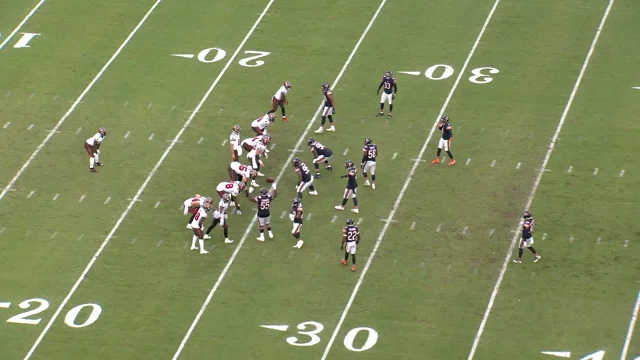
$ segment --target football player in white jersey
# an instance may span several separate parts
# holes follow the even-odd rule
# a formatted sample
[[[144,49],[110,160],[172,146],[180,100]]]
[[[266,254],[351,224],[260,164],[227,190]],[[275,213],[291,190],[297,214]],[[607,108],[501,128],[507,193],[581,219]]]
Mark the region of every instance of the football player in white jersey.
[[[191,229],[191,223],[200,206],[203,206],[205,198],[200,195],[201,194],[196,194],[196,195],[185,200],[183,203],[184,216],[188,214],[188,213],[192,214],[192,215],[186,227],[186,228]]]
[[[271,136],[267,134],[263,135],[261,139],[255,143],[255,145],[252,149],[247,155],[247,159],[250,161],[251,167],[257,171],[257,176],[264,176],[264,174],[259,171],[264,164],[261,159],[261,157],[268,158],[268,151],[267,146],[271,140]]]
[[[275,114],[273,113],[268,113],[256,119],[251,123],[251,126],[254,131],[257,135],[262,135],[267,133],[267,129],[269,125],[273,122],[275,118]]]
[[[285,81],[283,84],[272,97],[272,109],[267,113],[275,113],[275,112],[279,106],[281,108],[282,116],[282,121],[289,122],[285,114],[285,105],[288,105],[288,101],[286,95],[291,89],[292,85],[290,81]]]
[[[194,234],[192,240],[191,250],[200,250],[200,254],[207,254],[208,252],[204,247],[203,223],[208,214],[211,209],[211,198],[206,198],[203,205],[199,208],[195,215],[193,220],[190,224]],[[200,246],[198,248],[198,241]]]
[[[221,198],[227,193],[230,197],[231,201],[233,201],[235,205],[236,209],[236,214],[241,215],[241,211],[240,206],[237,200],[238,194],[246,188],[246,184],[238,181],[233,182],[222,182],[217,185],[216,190]]]
[[[90,165],[89,172],[97,172],[94,166],[102,166],[103,164],[99,161],[100,151],[100,146],[107,134],[107,130],[101,126],[95,135],[86,140],[84,146],[90,157]]]
[[[240,131],[241,129],[239,125],[235,125],[232,127],[232,131],[229,137],[230,149],[231,149],[232,159],[234,161],[238,161],[240,155],[241,157],[242,153],[242,149],[240,146]]]
[[[209,226],[203,239],[210,239],[209,233],[220,223],[223,228],[223,230],[226,244],[233,243],[233,240],[230,240],[228,236],[228,230],[227,219],[228,217],[227,212],[231,199],[228,194],[224,194],[220,200],[216,209],[213,214],[213,222],[211,226]]]
[[[259,185],[254,181],[257,175],[257,171],[252,168],[252,166],[246,165],[239,162],[231,162],[228,169],[231,181],[241,181],[248,185],[250,179],[251,181],[251,186],[259,187]]]

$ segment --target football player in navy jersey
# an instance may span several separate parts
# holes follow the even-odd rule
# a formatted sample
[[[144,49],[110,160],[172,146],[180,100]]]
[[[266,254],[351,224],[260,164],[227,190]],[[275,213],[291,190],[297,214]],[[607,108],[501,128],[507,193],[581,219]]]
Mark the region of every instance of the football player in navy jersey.
[[[331,88],[330,87],[329,83],[325,82],[322,85],[322,91],[324,99],[324,104],[322,112],[321,122],[321,126],[314,133],[322,133],[325,131],[324,126],[328,118],[330,126],[326,131],[332,132],[335,131],[333,115],[336,113],[334,96]]]
[[[370,186],[375,190],[375,183],[376,179],[375,172],[376,168],[377,146],[370,137],[364,139],[363,156],[361,163],[361,167],[363,170],[363,176],[365,180],[364,186]],[[368,173],[372,174],[371,175],[371,184],[368,178]]]
[[[349,160],[345,163],[345,167],[347,171],[347,174],[341,176],[341,178],[348,178],[346,187],[341,205],[333,207],[338,210],[344,210],[344,207],[348,201],[350,195],[353,201],[354,207],[351,211],[355,213],[359,212],[357,199],[356,195],[357,187],[357,183],[356,178],[357,170],[351,160]]]
[[[320,178],[319,163],[324,162],[326,170],[332,171],[332,167],[329,163],[329,160],[332,155],[332,150],[328,148],[313,138],[308,138],[307,142],[314,157],[313,161],[315,172],[315,177],[316,179]]]
[[[384,103],[388,101],[389,107],[389,111],[388,118],[390,119],[392,116],[393,104],[393,100],[395,99],[397,91],[397,81],[392,75],[392,71],[387,71],[383,77],[378,87],[377,92],[377,96],[382,88],[383,89],[383,93],[381,97],[380,104],[380,111],[377,116],[384,116]]]
[[[526,247],[533,253],[535,258],[533,262],[537,262],[542,258],[533,247],[532,245],[534,242],[532,234],[533,229],[535,222],[535,220],[532,215],[529,211],[525,211],[523,214],[522,237],[521,238],[519,247],[518,258],[513,260],[514,263],[521,263],[524,250],[524,247]]]

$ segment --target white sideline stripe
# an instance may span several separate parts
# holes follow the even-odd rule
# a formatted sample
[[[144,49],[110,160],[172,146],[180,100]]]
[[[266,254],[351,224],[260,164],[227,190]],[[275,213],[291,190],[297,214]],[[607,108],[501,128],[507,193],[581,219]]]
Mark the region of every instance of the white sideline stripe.
[[[252,219],[241,239],[204,302],[186,334],[172,360],[177,359],[207,307],[225,277],[252,229],[258,217],[254,214]],[[331,85],[335,88],[348,67],[382,9],[387,0],[382,0],[379,6],[354,47],[337,76]],[[300,146],[303,142],[313,126],[315,121],[322,110],[324,103],[321,102],[306,128],[298,140],[294,148],[285,162],[276,178],[275,183],[278,183],[288,168],[295,154]],[[252,29],[251,32],[253,31],[264,14],[275,0],[271,0]]]
[[[524,209],[530,208],[532,202],[558,138],[578,89],[586,70],[598,40],[615,0],[610,0],[602,18],[585,59],[561,117],[551,141],[530,193],[526,201]],[[502,267],[495,285],[492,292],[485,312],[482,319],[467,360],[472,360],[474,356],[485,327],[505,274],[513,251],[519,236],[517,231],[520,226],[519,222],[504,260]]]
[[[464,63],[461,68],[455,81],[438,114],[434,123],[412,167],[388,216],[388,220],[392,220],[409,185],[418,167],[423,160],[421,160],[433,135],[440,118],[446,109],[456,89],[464,75],[474,53],[479,44],[500,1],[496,0],[487,17]],[[334,331],[331,336],[325,349],[321,359],[325,360],[342,326],[368,271],[380,245],[392,221],[386,221],[366,262],[361,272],[357,282]]]
[[[620,360],[627,360],[627,355],[630,344],[640,308],[640,290],[638,295],[631,318],[623,347],[621,354]]]
[[[275,0],[271,0],[223,68],[194,110],[175,137],[173,142],[169,145],[134,196],[124,211],[120,216],[118,220],[71,289],[54,313],[29,351],[24,360],[26,360],[30,358],[73,295],[84,279],[119,227],[140,197],[148,184],[184,132],[189,126],[201,108],[230,66],[234,63],[236,58]],[[220,277],[219,282],[223,278],[232,262],[235,258],[243,242],[256,221],[255,215],[252,222],[249,226],[240,244],[236,249]],[[141,21],[134,32],[138,29],[156,7],[163,0],[157,0],[156,2]],[[313,118],[305,132],[298,142],[297,147],[301,143],[313,124]],[[186,335],[181,345],[173,358],[177,358],[188,338]],[[284,165],[278,178],[279,179],[287,168],[291,160],[292,154],[289,160]],[[347,62],[343,68],[339,76],[346,70],[346,65],[350,62],[355,52],[355,48]],[[190,335],[197,321],[203,313],[199,313],[198,317],[190,329],[187,335]],[[316,118],[322,107],[321,105],[316,112],[314,119]],[[201,311],[203,312],[206,306],[206,302]],[[133,32],[128,38],[132,38]],[[363,38],[362,37],[358,44],[359,45]],[[35,155],[32,155],[31,161]],[[213,292],[209,295],[213,296]]]
[[[24,25],[35,13],[46,1],[47,0],[40,0],[25,17],[12,32],[8,35],[6,39],[0,43],[0,50],[3,48]]]
[[[13,187],[16,182],[22,175],[27,168],[48,142],[55,134],[62,125],[99,79],[137,32],[162,0],[156,0],[156,1],[145,15],[120,46],[112,56],[93,79],[58,122],[52,130],[38,146],[29,158],[23,165],[14,177],[10,181],[5,190],[0,193],[0,201],[7,193],[9,188]],[[30,357],[33,351],[29,351],[26,358]]]

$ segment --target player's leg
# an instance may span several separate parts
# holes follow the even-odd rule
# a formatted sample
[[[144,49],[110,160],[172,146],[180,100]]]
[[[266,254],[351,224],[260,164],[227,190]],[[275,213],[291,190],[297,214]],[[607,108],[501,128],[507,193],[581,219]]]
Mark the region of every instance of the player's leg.
[[[252,126],[252,130],[258,135],[263,135],[264,133],[263,129],[261,129],[257,126]]]
[[[441,138],[439,141],[438,150],[437,148],[436,158],[430,163],[435,164],[440,163],[440,157],[442,150],[442,149],[444,146],[445,141]]]
[[[327,118],[328,118],[330,126],[328,130],[327,128],[327,131],[335,131],[333,115],[333,108],[329,108],[331,109],[328,112]]]
[[[191,250],[198,250],[198,245],[199,235],[197,229],[191,229],[193,230],[192,243],[190,249]]]
[[[350,196],[351,190],[347,188],[344,192],[343,197],[341,204],[334,207],[336,209],[340,210],[344,210],[344,206],[345,206],[348,200],[348,198],[349,194]]]
[[[445,150],[450,159],[449,164],[450,165],[454,165],[456,162],[450,150],[451,143],[452,139],[447,139],[449,140],[443,140]]]
[[[225,242],[226,244],[233,243],[234,241],[229,239],[228,232],[228,225],[226,220],[222,220],[225,221],[222,223],[223,229],[223,234],[225,238]],[[221,215],[224,216],[226,215]]]
[[[390,119],[392,117],[393,105],[393,95],[389,94],[387,98],[388,98],[389,107],[389,111],[388,118]]]
[[[264,241],[264,232],[265,218],[261,217],[258,217],[259,235],[259,237],[255,238],[259,241]]]
[[[296,244],[292,247],[300,249],[303,244],[304,243],[300,236],[300,232],[302,224],[295,223],[294,222],[292,231],[292,235],[296,240]]]
[[[287,117],[286,118],[285,102],[283,101],[279,101],[278,106],[280,107],[282,115],[282,120],[286,122],[288,122],[289,121]]]
[[[237,215],[241,215],[242,214],[239,202],[237,198],[237,196],[231,196],[231,201],[235,204],[236,212]]]
[[[314,159],[313,164],[315,171],[315,175],[316,179],[319,178],[320,178],[319,163],[323,161],[324,161],[325,157],[323,155],[319,155],[318,157]]]
[[[329,158],[330,159],[332,155],[332,151],[328,149],[326,149],[325,154],[324,161],[323,161],[325,165],[325,169],[332,171],[332,167],[329,162]]]
[[[518,258],[513,260],[514,263],[519,263],[523,262],[521,260],[523,255],[525,243],[525,240],[521,238],[518,251]]]
[[[228,173],[230,177],[230,181],[234,182],[235,180],[236,182],[237,178],[236,174],[230,166],[228,168]]]
[[[381,96],[380,103],[380,110],[377,116],[383,116],[384,114],[384,105],[386,98],[386,94],[384,91]]]
[[[209,226],[206,232],[206,235],[210,234],[211,231],[217,226],[220,221],[220,219],[214,217],[213,220],[212,224]]]
[[[348,264],[349,254],[349,247],[348,242],[345,246],[345,250],[344,257],[341,261],[342,264],[346,265]]]
[[[274,113],[277,109],[278,104],[278,100],[274,97],[272,97],[272,106],[271,110],[268,111],[268,113]]]
[[[324,126],[326,122],[328,113],[330,108],[325,106],[323,109],[321,117],[321,124],[319,128],[314,132],[316,133],[320,133],[324,132]]]
[[[359,212],[358,205],[358,199],[357,201],[356,190],[358,189],[352,189],[351,193],[352,199],[354,206],[354,208],[350,211],[357,213]]]
[[[269,216],[265,218],[265,224],[268,234],[269,238],[273,239],[272,238],[274,237],[271,226],[270,221],[270,216]]]
[[[313,184],[313,178],[311,178],[311,179],[307,184],[307,186],[309,190],[309,194],[312,195],[318,195],[317,191],[314,185]]]
[[[375,189],[376,181],[376,177],[375,173],[376,167],[376,162],[374,161],[370,162],[368,163],[370,163],[369,167],[371,174],[371,179],[372,189]]]
[[[97,170],[95,170],[95,161],[93,148],[88,144],[85,141],[84,146],[85,150],[88,152],[90,159],[90,163],[89,161],[90,167],[90,171],[93,172],[97,172]]]
[[[535,257],[534,262],[538,262],[540,260],[541,256],[540,256],[532,245],[534,243],[533,236],[525,241],[525,246],[533,253],[534,257]]]
[[[204,235],[201,229],[199,228],[195,229],[194,228],[194,233],[195,233],[198,239],[199,244],[200,254],[206,254],[210,253],[204,248]]]
[[[191,229],[192,228],[191,224],[193,221],[195,217],[195,215],[197,211],[194,211],[192,214],[186,227],[189,229]]]
[[[352,266],[351,270],[354,271],[356,270],[356,243],[354,242],[352,242],[350,247],[350,251],[352,260]]]
[[[370,166],[370,162],[368,161],[363,164],[362,163],[363,177],[365,181],[364,186],[370,186],[370,182],[368,176],[368,174]]]

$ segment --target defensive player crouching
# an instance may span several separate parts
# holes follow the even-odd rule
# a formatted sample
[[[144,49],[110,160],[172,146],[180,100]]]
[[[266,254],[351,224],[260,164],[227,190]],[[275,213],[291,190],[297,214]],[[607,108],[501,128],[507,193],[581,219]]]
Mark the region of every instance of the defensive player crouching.
[[[438,125],[437,124],[438,129],[442,131],[442,135],[439,143],[436,158],[432,162],[432,164],[436,164],[440,162],[439,158],[442,150],[445,150],[450,159],[448,165],[455,165],[456,161],[453,156],[450,150],[451,142],[453,137],[452,130],[452,126],[449,121],[449,117],[443,114]]]
[[[313,178],[310,170],[306,164],[302,162],[299,158],[295,158],[292,160],[292,164],[296,173],[298,177],[298,181],[296,186],[297,196],[300,199],[302,199],[304,190],[309,189],[309,195],[318,195],[315,187],[313,184]]]
[[[285,105],[288,105],[288,101],[286,97],[287,93],[291,90],[292,86],[291,81],[285,81],[283,84],[273,96],[272,99],[272,109],[267,113],[275,113],[275,112],[279,106],[282,113],[282,120],[286,122],[290,121],[286,118],[285,111]]]
[[[186,226],[187,229],[192,229],[191,224],[194,219],[195,215],[198,211],[199,207],[203,205],[205,200],[199,193],[194,196],[185,200],[183,204],[184,215],[192,214],[188,223]]]
[[[330,149],[325,146],[317,141],[313,138],[308,138],[307,142],[314,157],[313,161],[315,172],[315,177],[316,179],[320,178],[319,163],[324,162],[326,170],[332,171],[332,167],[329,163],[329,160],[333,153]]]
[[[334,206],[336,210],[344,210],[344,207],[348,201],[348,197],[351,196],[353,201],[354,207],[351,211],[355,213],[359,212],[357,199],[356,195],[357,187],[357,183],[356,178],[357,170],[351,160],[349,160],[345,163],[345,167],[347,170],[347,174],[341,176],[341,178],[348,178],[347,186],[346,187],[341,205]]]
[[[303,224],[303,209],[300,198],[294,198],[292,202],[292,209],[290,214],[290,218],[293,222],[292,235],[297,241],[293,247],[300,249],[304,242],[300,236],[300,231]]]
[[[220,223],[223,228],[223,231],[225,239],[226,244],[233,243],[233,240],[230,240],[228,236],[228,230],[227,217],[228,219],[227,211],[231,198],[229,194],[224,194],[220,200],[216,209],[213,214],[213,223],[208,228],[205,235],[204,234],[204,239],[210,239],[209,233]]]
[[[275,118],[275,114],[273,113],[267,113],[261,117],[254,120],[251,124],[251,126],[254,131],[257,135],[262,135],[266,133],[267,133],[267,129],[269,125],[273,122]]]
[[[107,134],[107,130],[101,126],[95,135],[86,140],[84,146],[90,157],[90,165],[89,172],[97,172],[94,166],[104,166],[99,160],[100,154],[100,146]]]
[[[231,181],[239,181],[248,184],[251,179],[251,186],[260,186],[254,181],[257,175],[257,171],[252,168],[251,166],[243,164],[239,162],[231,162],[228,169]]]
[[[364,139],[363,156],[361,163],[361,167],[363,170],[363,177],[365,181],[364,186],[370,186],[371,184],[372,189],[375,189],[375,172],[376,168],[377,146],[370,137]],[[369,182],[368,175],[369,171],[371,174],[371,183]]]
[[[239,161],[239,156],[243,155],[242,154],[242,149],[240,146],[240,131],[241,129],[239,125],[235,125],[232,127],[232,131],[230,135],[229,140],[232,157],[232,161]]]
[[[383,88],[383,93],[381,97],[380,104],[380,111],[377,116],[384,116],[384,103],[388,101],[389,105],[389,113],[388,118],[390,119],[392,116],[393,104],[393,100],[395,99],[397,91],[397,84],[396,79],[392,77],[392,71],[387,71],[383,77],[381,81],[377,90],[377,96],[381,88]]]
[[[259,241],[265,241],[264,232],[265,226],[267,230],[269,238],[274,238],[270,222],[270,207],[272,202],[277,196],[276,184],[272,184],[272,192],[269,192],[267,189],[263,188],[260,190],[259,195],[254,198],[250,198],[249,200],[258,204],[257,215],[260,235],[256,239]]]
[[[519,249],[518,258],[513,260],[514,263],[521,263],[524,250],[524,247],[526,247],[533,253],[535,257],[534,262],[538,262],[541,257],[533,247],[534,240],[532,236],[533,229],[535,221],[532,215],[529,211],[525,211],[523,214],[524,221],[522,227],[522,236],[520,242]]]
[[[335,102],[332,90],[327,82],[322,83],[322,91],[324,99],[324,105],[322,113],[321,122],[321,126],[314,133],[323,133],[325,129],[324,128],[327,118],[329,119],[330,127],[325,131],[331,132],[335,131],[333,116],[336,112],[335,107]]]
[[[352,261],[352,265],[351,270],[356,272],[356,245],[359,244],[360,238],[359,230],[358,226],[354,224],[354,220],[350,218],[346,221],[346,225],[343,229],[342,234],[341,250],[345,250],[344,259],[341,260],[342,264],[347,265],[349,256],[351,253]]]
[[[241,191],[245,190],[247,184],[237,181],[232,182],[223,182],[219,183],[216,187],[217,192],[221,198],[226,194],[230,195],[230,200],[234,202],[236,209],[236,214],[241,215],[240,205],[237,199],[238,196]]]
[[[208,254],[208,252],[204,247],[203,223],[208,214],[211,209],[211,198],[207,198],[202,205],[198,209],[191,224],[191,228],[194,234],[192,240],[191,250],[200,250],[200,254]]]

